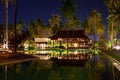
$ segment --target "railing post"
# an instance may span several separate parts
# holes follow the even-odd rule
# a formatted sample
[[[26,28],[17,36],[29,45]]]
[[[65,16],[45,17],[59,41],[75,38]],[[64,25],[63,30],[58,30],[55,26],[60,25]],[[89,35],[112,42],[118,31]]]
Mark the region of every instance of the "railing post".
[[[5,77],[4,75],[5,78],[3,79],[7,80],[7,65],[5,65]]]
[[[115,78],[114,67],[112,63],[112,74],[113,80],[115,80]]]

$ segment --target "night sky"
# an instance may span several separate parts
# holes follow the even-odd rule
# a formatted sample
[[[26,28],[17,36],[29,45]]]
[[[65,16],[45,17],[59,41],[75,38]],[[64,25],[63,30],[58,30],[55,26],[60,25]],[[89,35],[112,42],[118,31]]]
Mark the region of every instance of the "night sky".
[[[44,21],[43,22],[47,24],[48,23],[48,19],[52,17],[52,13],[53,14],[57,13],[60,14],[60,10],[59,9],[62,5],[62,1],[60,0],[17,0],[18,7],[17,10],[18,8],[17,12],[18,10],[17,15],[17,21],[21,20],[26,23],[28,23],[32,20],[37,20],[35,19],[40,18]],[[102,14],[102,16],[104,23],[108,22],[106,20],[107,15],[108,17],[108,13],[106,8],[104,4],[104,0],[76,0],[77,8],[77,16],[79,20],[80,18],[80,21],[84,21],[87,17],[90,12],[94,9],[98,9],[96,10]],[[9,23],[13,23],[14,20],[12,19],[14,18],[13,15],[13,4],[9,4]],[[0,24],[3,23],[4,23],[4,5],[2,4],[0,4]]]

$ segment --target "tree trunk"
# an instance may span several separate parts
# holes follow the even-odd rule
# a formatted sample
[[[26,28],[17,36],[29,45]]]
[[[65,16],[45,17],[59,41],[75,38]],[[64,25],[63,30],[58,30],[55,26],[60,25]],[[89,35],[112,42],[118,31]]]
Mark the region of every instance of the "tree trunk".
[[[17,6],[16,0],[14,0],[14,53],[16,53],[17,44],[16,40],[17,42],[16,37],[16,22],[17,12],[17,8],[16,4]]]
[[[5,0],[5,44],[4,42],[5,46],[4,46],[8,51],[8,0]]]
[[[113,35],[114,31],[113,33],[114,30],[113,29],[114,25],[112,21],[112,29],[111,40],[111,50],[113,46],[113,37],[114,33]]]

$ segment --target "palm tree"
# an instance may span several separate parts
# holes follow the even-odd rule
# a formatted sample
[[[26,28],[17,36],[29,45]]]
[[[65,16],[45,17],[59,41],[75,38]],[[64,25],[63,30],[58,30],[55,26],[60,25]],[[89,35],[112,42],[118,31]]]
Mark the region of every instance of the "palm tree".
[[[90,33],[94,35],[96,35],[96,33],[98,37],[100,35],[98,34],[97,33],[98,30],[104,30],[101,18],[101,14],[96,11],[98,10],[94,10],[89,14],[88,21],[88,25],[90,29]],[[94,36],[94,38],[95,38],[95,37]]]
[[[113,40],[117,35],[118,30],[117,32],[115,28],[117,28],[117,21],[118,23],[117,16],[114,14],[112,14],[107,17],[108,21],[108,36],[110,37],[111,43],[111,48],[113,45]]]
[[[14,53],[16,53],[17,44],[16,41],[17,41],[16,36],[16,27],[17,15],[17,4],[16,0],[14,0],[14,34],[15,34],[14,38],[15,36],[14,41],[15,41],[14,44]]]
[[[104,0],[104,2],[106,6],[108,9],[108,10],[110,13],[114,11],[114,9],[118,8],[118,7],[120,4],[120,0]]]
[[[96,30],[96,33],[98,37],[97,38],[97,42],[99,38],[100,40],[103,35],[104,35],[105,29],[105,28],[102,22],[100,22],[99,25]]]
[[[8,46],[8,2],[13,2],[13,0],[0,0],[1,2],[5,4],[5,37],[4,42],[5,46],[4,47],[8,50],[9,49]]]
[[[55,34],[60,28],[60,22],[61,20],[59,15],[57,14],[53,14],[52,18],[50,19],[49,20],[49,24],[51,25],[52,33],[53,34]]]
[[[28,30],[30,35],[29,34],[30,38],[38,37],[36,35],[38,31],[38,29],[35,34],[36,27],[35,24],[35,21],[31,21],[29,25],[27,27]]]
[[[30,38],[32,38],[30,39],[38,37],[42,37],[42,33],[45,26],[42,20],[41,19],[37,19],[37,21],[31,21],[29,25],[28,24],[27,28],[30,34]]]
[[[4,2],[5,6],[5,38],[4,43],[5,41],[4,45],[4,48],[8,49],[8,0],[2,0],[0,1]]]
[[[110,15],[108,17],[108,22],[109,22],[108,26],[111,25],[111,32],[112,30],[111,35],[111,49],[113,45],[113,43],[114,34],[112,33],[116,33],[115,34],[119,31],[114,32],[115,29],[113,28],[115,28],[118,26],[119,28],[120,20],[120,0],[104,0],[105,4],[108,9],[108,10],[110,13]],[[117,22],[118,25],[117,26],[115,25]],[[109,28],[109,30],[110,30],[110,29]],[[116,27],[115,27],[115,26],[116,26]]]
[[[69,20],[70,20],[71,18],[72,20],[75,15],[76,8],[76,4],[75,4],[74,0],[63,0],[62,3],[63,1],[63,5],[60,9],[61,12],[64,17]]]
[[[88,24],[88,20],[85,20],[82,24],[82,30],[83,28],[87,36],[89,36],[91,29],[91,28]]]
[[[70,26],[67,28],[74,30],[75,30],[79,29],[80,21],[81,20],[78,20],[75,16],[74,18],[67,21],[66,26]]]
[[[68,26],[68,28],[72,26],[76,26],[77,25],[78,26],[80,21],[76,18],[76,11],[77,5],[76,5],[74,0],[63,0],[62,3],[63,1],[63,5],[60,9],[61,12],[64,18],[66,18],[66,26]]]
[[[24,24],[25,25],[23,21],[19,20],[21,21],[18,21],[18,24],[16,26],[17,34],[19,37],[19,39],[22,39],[22,33]]]
[[[9,46],[10,44],[9,49],[13,49],[12,48],[14,45],[14,25],[13,24],[9,24],[8,30],[9,42]]]
[[[47,26],[43,28],[41,32],[41,37],[48,37],[52,36],[51,32],[51,28]]]

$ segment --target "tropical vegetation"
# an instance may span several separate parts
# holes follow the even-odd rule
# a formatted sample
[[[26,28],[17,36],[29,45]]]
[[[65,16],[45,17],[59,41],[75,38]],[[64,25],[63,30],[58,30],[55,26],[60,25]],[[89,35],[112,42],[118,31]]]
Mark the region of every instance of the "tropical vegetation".
[[[57,31],[62,30],[71,30],[84,29],[85,32],[87,36],[89,36],[95,42],[97,42],[97,47],[106,47],[110,39],[111,43],[111,47],[113,44],[113,40],[116,38],[118,38],[119,27],[118,27],[120,23],[120,1],[118,0],[104,0],[104,2],[106,6],[108,9],[109,14],[107,18],[108,22],[108,26],[107,24],[108,30],[108,36],[105,35],[106,27],[104,23],[103,22],[102,18],[101,13],[96,10],[98,9],[93,9],[89,14],[85,21],[81,22],[80,21],[77,17],[76,13],[77,9],[77,4],[76,6],[75,0],[62,0],[62,4],[59,9],[59,10],[61,14],[57,13],[53,13],[49,19],[48,20],[49,23],[48,24],[44,23],[42,19],[40,18],[39,18],[35,20],[31,20],[31,22],[27,23],[27,24],[22,21],[23,20],[17,21],[16,27],[15,28],[15,24],[9,24],[8,21],[8,11],[7,9],[8,5],[8,1],[12,2],[15,0],[0,0],[4,2],[5,2],[6,19],[5,30],[6,34],[5,35],[3,30],[1,30],[2,29],[4,29],[4,24],[1,24],[0,27],[0,34],[1,41],[0,41],[3,45],[3,43],[6,39],[6,45],[8,43],[7,40],[9,40],[9,47],[12,48],[13,48],[14,41],[15,35],[16,35],[17,47],[27,40],[29,40],[33,41],[35,39],[33,38],[42,37],[49,37],[55,34],[56,34]],[[4,37],[5,39],[3,39]],[[16,31],[16,34],[15,33]],[[7,37],[8,36],[10,37]]]
[[[114,43],[113,43],[115,38],[116,40],[118,38],[117,35],[119,36],[120,34],[118,34],[120,21],[120,1],[118,0],[104,0],[104,2],[106,6],[108,9],[109,14],[107,20],[108,18],[108,34],[111,41],[111,47],[113,47]]]

